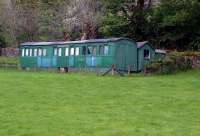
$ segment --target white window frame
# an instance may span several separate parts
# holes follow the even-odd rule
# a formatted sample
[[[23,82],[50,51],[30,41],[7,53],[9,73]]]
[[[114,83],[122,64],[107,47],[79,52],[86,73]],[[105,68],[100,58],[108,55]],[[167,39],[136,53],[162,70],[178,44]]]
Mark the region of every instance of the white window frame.
[[[69,48],[65,48],[65,56],[69,56]]]
[[[104,46],[104,55],[109,55],[109,46]]]
[[[54,48],[54,56],[57,56],[58,54],[58,49],[56,48]]]
[[[38,50],[38,56],[42,56],[42,49],[40,47]]]
[[[29,49],[29,56],[32,57],[32,53],[33,49]]]
[[[43,54],[42,52],[43,56],[47,56],[47,49],[43,49]]]
[[[75,56],[79,56],[80,52],[80,48],[78,47],[76,47],[75,50]]]
[[[58,56],[62,56],[62,48],[58,48]]]
[[[70,55],[73,56],[74,56],[75,50],[74,48],[70,48]]]
[[[25,52],[25,56],[28,56],[29,54],[29,49],[26,49]]]
[[[22,49],[22,57],[26,56],[25,55],[25,49]]]
[[[34,57],[36,57],[38,53],[38,50],[36,49],[34,49]]]

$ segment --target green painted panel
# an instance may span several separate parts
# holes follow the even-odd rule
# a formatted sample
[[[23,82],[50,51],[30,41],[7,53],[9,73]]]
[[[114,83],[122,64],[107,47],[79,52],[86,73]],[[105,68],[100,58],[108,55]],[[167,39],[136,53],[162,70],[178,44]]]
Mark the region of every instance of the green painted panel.
[[[84,64],[86,63],[85,60],[85,56],[75,56],[74,62],[75,60],[74,64],[75,62],[75,67],[79,68],[83,68],[87,65]]]
[[[36,68],[37,66],[37,58],[35,57],[22,57],[20,58],[21,66],[22,67]]]
[[[142,47],[143,48],[138,49],[138,70],[141,71],[145,66],[146,65],[148,64],[155,59],[155,50],[151,48],[151,46],[147,44]],[[144,56],[144,51],[147,50],[150,52],[150,58],[148,59],[147,60]]]
[[[63,56],[65,57],[63,57],[62,55],[61,57],[57,57],[57,67],[68,67],[68,57]]]
[[[116,46],[114,47],[116,47],[115,52],[115,63],[118,69],[121,70],[125,71],[128,70],[129,66],[131,69],[131,71],[137,71],[137,48],[136,43],[127,41],[125,40],[118,42]]]
[[[114,63],[114,57],[112,56],[101,56],[103,57],[99,57],[99,64],[98,62],[99,67],[106,68],[111,68],[111,67]]]

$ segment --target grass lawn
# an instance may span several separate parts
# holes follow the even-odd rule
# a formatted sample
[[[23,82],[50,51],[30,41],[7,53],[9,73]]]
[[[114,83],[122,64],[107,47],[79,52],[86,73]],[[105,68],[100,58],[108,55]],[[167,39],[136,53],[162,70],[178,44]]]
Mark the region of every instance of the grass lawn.
[[[131,77],[100,77],[90,74],[63,74],[41,72],[37,73],[32,72],[8,71],[0,70],[0,136],[200,136],[200,71],[192,71],[180,74],[168,76],[151,76],[145,77],[141,76]]]

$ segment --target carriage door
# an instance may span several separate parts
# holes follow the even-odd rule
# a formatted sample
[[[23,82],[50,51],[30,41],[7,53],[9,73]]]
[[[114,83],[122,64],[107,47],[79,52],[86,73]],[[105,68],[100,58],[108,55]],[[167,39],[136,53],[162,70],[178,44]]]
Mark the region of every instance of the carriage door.
[[[89,67],[96,67],[97,65],[97,56],[96,58],[97,52],[97,47],[95,46],[88,46],[87,53],[86,61],[86,65]]]
[[[47,52],[47,48],[43,48],[42,51],[41,62],[42,60],[42,66],[43,68],[47,68],[51,67],[51,58],[47,55],[49,55]]]
[[[37,65],[40,69],[42,66],[42,48],[39,48],[38,51],[37,64]]]
[[[58,48],[56,46],[53,50],[52,63],[51,61],[52,67],[57,67],[57,60],[58,52]]]
[[[74,66],[75,62],[75,48],[73,47],[71,48],[70,49],[69,62],[69,67],[74,67],[75,65]]]

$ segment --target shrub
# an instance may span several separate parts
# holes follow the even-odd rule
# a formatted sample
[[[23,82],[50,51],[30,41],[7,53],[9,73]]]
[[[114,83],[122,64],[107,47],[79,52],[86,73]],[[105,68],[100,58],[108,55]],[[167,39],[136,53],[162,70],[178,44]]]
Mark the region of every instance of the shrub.
[[[16,69],[19,65],[19,61],[18,57],[0,57],[0,67],[6,67],[7,68],[12,67],[16,67]]]
[[[192,69],[192,60],[191,60],[188,58],[179,54],[180,55],[170,54],[163,60],[159,61],[155,61],[150,64],[146,66],[146,72],[148,73],[165,74],[171,74],[177,72],[184,71],[188,71],[186,70]]]

